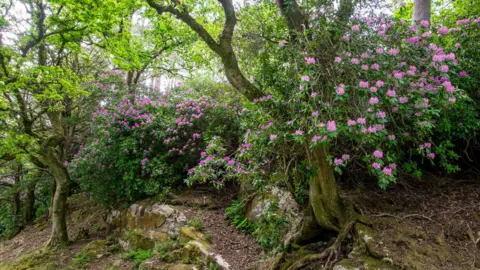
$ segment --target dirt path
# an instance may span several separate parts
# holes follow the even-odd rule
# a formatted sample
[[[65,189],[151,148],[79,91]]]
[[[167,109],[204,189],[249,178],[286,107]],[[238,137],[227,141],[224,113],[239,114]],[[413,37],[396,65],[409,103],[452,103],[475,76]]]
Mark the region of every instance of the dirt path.
[[[201,223],[202,231],[210,235],[213,251],[222,256],[230,265],[232,270],[248,269],[248,266],[262,258],[262,250],[252,237],[237,230],[226,221],[225,208],[230,205],[235,195],[226,191],[220,191],[208,189],[204,190],[200,190],[188,192],[184,192],[177,200],[191,205],[184,208],[185,214],[189,220],[201,219]],[[190,204],[201,201],[206,203],[201,207]]]

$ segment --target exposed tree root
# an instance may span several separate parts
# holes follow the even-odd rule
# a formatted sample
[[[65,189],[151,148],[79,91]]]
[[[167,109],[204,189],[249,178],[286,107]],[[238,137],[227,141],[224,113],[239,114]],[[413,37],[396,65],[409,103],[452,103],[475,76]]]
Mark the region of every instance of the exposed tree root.
[[[339,234],[333,245],[329,247],[321,253],[317,254],[313,254],[307,255],[302,258],[291,265],[287,270],[295,270],[300,269],[316,261],[325,260],[326,258],[325,267],[327,268],[331,267],[338,259],[338,255],[341,248],[341,244],[345,239],[351,232],[354,226],[358,219],[355,219],[350,221],[345,225],[343,229]]]

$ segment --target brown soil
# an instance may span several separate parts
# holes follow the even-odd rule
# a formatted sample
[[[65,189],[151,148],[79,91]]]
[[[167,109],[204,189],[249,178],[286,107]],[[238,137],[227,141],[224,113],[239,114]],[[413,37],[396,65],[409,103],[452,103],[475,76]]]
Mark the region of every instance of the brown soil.
[[[444,179],[429,175],[425,180],[421,181],[414,179],[396,185],[387,191],[382,191],[372,188],[377,191],[360,190],[348,193],[347,197],[353,200],[367,217],[372,221],[375,238],[388,256],[393,260],[395,266],[405,269],[480,269],[480,180],[471,181]]]
[[[227,222],[225,212],[225,208],[231,204],[235,194],[225,190],[221,191],[209,188],[203,189],[198,187],[195,191],[189,190],[181,194],[175,201],[187,202],[186,205],[195,206],[191,203],[201,201],[208,201],[208,204],[203,204],[202,207],[189,207],[184,209],[186,215],[189,220],[201,220],[202,231],[211,237],[211,243],[215,253],[220,254],[230,265],[232,270],[243,269],[247,269],[247,266],[252,264],[262,258],[262,250],[252,237],[237,230]],[[200,198],[207,198],[209,199],[200,200]]]
[[[49,238],[51,231],[51,224],[45,221],[45,218],[39,218],[35,224],[26,228],[11,240],[0,242],[0,264],[9,261],[17,260],[23,256],[31,254],[41,250]],[[55,265],[55,269],[62,269],[72,264],[75,257],[82,249],[86,245],[92,241],[102,239],[106,236],[101,230],[97,233],[91,233],[89,237],[77,240],[71,242],[69,246],[63,249],[54,252],[51,256],[54,256]],[[132,261],[123,261],[120,257],[121,254],[105,254],[105,256],[98,258],[94,258],[88,265],[88,269],[97,270],[101,270],[106,269],[115,263],[123,270],[130,269],[134,269]],[[70,199],[68,224],[70,240],[74,238],[73,234],[86,224],[72,221],[72,212],[85,206],[87,211],[93,208],[86,206],[85,201],[71,201]],[[94,223],[98,221],[92,220]],[[87,216],[82,217],[87,219]]]
[[[461,181],[432,177],[422,180],[403,181],[385,191],[380,190],[374,185],[364,189],[350,190],[342,193],[347,199],[351,199],[372,222],[373,236],[378,245],[393,262],[392,269],[480,269],[480,181]],[[189,220],[201,220],[201,230],[207,235],[211,235],[211,243],[215,253],[220,254],[231,266],[232,270],[248,269],[249,265],[263,258],[263,253],[252,237],[239,232],[229,224],[225,217],[225,207],[230,204],[235,195],[226,191],[220,191],[198,187],[182,194],[173,201],[183,209]],[[46,222],[40,222],[33,226],[29,226],[13,239],[0,243],[0,262],[17,259],[23,255],[41,249],[49,236],[51,228]],[[95,239],[105,238],[105,232],[100,230],[98,234],[89,234],[87,239],[76,240],[67,248],[58,253],[55,261],[58,269],[71,265],[73,259],[87,243]],[[132,261],[122,261],[120,252],[115,254],[108,254],[89,263],[87,269],[105,269],[114,264],[120,265],[120,269],[134,269]],[[70,215],[69,224],[70,233],[76,231],[80,224],[71,220],[74,215]],[[72,205],[71,209],[84,211],[85,201],[81,205]]]

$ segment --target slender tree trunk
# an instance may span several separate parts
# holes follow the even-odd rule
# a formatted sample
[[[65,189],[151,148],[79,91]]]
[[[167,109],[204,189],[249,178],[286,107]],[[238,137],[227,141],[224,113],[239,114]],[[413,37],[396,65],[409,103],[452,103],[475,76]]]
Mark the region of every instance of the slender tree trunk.
[[[27,193],[25,209],[25,224],[32,224],[35,218],[35,184],[32,184],[28,189]]]
[[[48,167],[49,172],[52,174],[55,180],[56,187],[53,200],[53,203],[51,207],[52,211],[52,231],[51,236],[46,246],[49,247],[54,247],[63,246],[68,244],[68,238],[66,218],[67,204],[67,200],[69,189],[69,176],[68,172],[61,162],[56,157],[51,151],[45,156],[43,158]]]
[[[414,0],[414,7],[412,21],[413,23],[417,23],[424,20],[430,22],[431,14],[431,1],[429,0]]]
[[[17,191],[13,194],[12,199],[12,214],[14,217],[15,221],[14,230],[10,236],[11,239],[21,231],[23,227],[21,215],[21,205],[20,192]],[[21,166],[19,165],[15,173],[14,182],[14,188],[17,189],[21,178]]]

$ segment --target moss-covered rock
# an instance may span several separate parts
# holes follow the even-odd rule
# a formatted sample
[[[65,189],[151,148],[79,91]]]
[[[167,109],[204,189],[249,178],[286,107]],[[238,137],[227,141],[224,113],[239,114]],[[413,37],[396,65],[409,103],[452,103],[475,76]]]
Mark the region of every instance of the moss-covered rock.
[[[138,202],[125,209],[111,211],[107,218],[107,222],[110,231],[116,235],[120,244],[124,250],[144,249],[153,249],[157,242],[166,242],[173,236],[178,234],[181,227],[187,225],[187,220],[184,214],[176,208],[172,206],[153,202],[149,199],[144,201]]]
[[[49,270],[56,269],[56,264],[54,255],[43,251],[39,251],[27,254],[26,254],[16,260],[5,262],[0,262],[0,270],[29,270],[33,269],[40,270]]]
[[[106,240],[94,240],[82,248],[82,251],[94,258],[102,257],[106,252],[107,251],[108,243]]]

